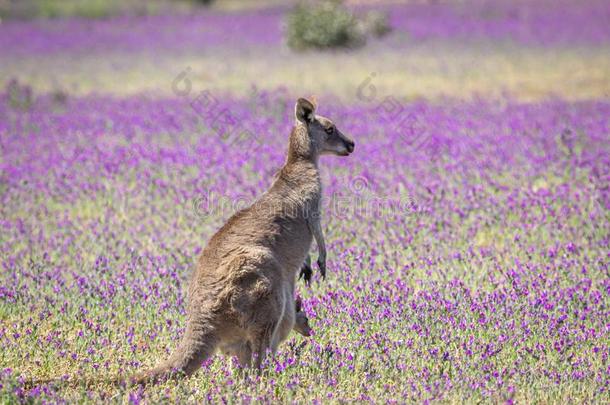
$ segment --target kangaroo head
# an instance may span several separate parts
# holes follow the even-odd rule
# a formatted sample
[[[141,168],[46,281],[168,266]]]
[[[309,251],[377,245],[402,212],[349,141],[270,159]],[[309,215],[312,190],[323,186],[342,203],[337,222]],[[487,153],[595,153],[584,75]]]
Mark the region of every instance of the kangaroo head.
[[[302,310],[302,302],[299,296],[296,300],[296,315],[294,328],[297,332],[306,337],[312,336],[311,335],[312,330],[309,324],[308,319],[304,312]]]
[[[311,336],[311,332],[312,330],[309,324],[307,316],[302,312],[298,312],[296,315],[295,323],[294,328],[298,333],[306,337],[307,337]]]
[[[301,144],[299,149],[306,150],[310,155],[317,156],[325,154],[330,154],[342,156],[346,156],[354,151],[355,144],[353,140],[339,131],[331,120],[322,116],[315,114],[316,106],[314,102],[304,98],[299,98],[296,103],[295,110],[295,115],[297,122],[297,131],[294,131],[295,134],[304,133],[298,130],[300,126],[306,133],[306,137],[301,136],[298,140]]]

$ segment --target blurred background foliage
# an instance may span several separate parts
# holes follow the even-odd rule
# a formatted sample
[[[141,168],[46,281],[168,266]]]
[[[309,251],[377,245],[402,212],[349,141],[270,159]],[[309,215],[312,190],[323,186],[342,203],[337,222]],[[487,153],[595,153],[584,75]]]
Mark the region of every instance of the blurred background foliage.
[[[339,0],[328,0],[315,3],[302,2],[288,15],[286,27],[286,37],[287,43],[292,49],[301,50],[312,48],[321,49],[343,47],[357,47],[363,45],[366,41],[367,35],[382,36],[391,31],[388,20],[386,15],[377,11],[370,11],[361,17],[356,15]]]
[[[239,9],[257,7],[266,7],[282,4],[289,7],[293,2],[294,8],[286,18],[286,43],[294,50],[304,50],[310,48],[322,49],[344,47],[357,47],[365,44],[368,35],[380,37],[391,31],[387,16],[379,11],[370,11],[361,16],[356,15],[345,5],[343,0],[303,0],[279,2],[271,0],[103,0],[0,0],[0,17],[7,19],[41,19],[75,17],[90,18],[105,18],[121,15],[133,15],[137,16],[196,12],[200,8],[213,6],[219,9]]]
[[[187,11],[198,4],[196,0],[175,1],[167,0],[0,0],[0,17],[7,19],[61,18],[66,17],[103,18],[118,15],[141,15],[156,14],[166,12],[174,12]],[[211,1],[200,1],[202,5]]]
[[[212,6],[216,8],[228,10],[235,9],[245,9],[272,6],[276,6],[294,3],[294,1],[270,0],[0,0],[0,17],[7,19],[61,18],[66,17],[103,18],[119,15],[149,15],[169,13],[186,13],[195,11],[199,8]]]
[[[238,10],[262,8],[273,6],[295,6],[299,4],[308,4],[315,7],[317,3],[328,3],[332,1],[324,0],[320,1],[316,0],[0,0],[0,18],[7,19],[25,19],[75,17],[94,18],[104,18],[121,15],[148,15],[190,13],[206,7],[223,10]],[[349,5],[357,5],[376,4],[380,1],[372,0],[348,0]],[[371,13],[371,18],[365,22],[370,25],[378,25],[380,21],[373,20],[380,18]]]
[[[553,97],[563,97],[570,100],[583,100],[610,95],[610,61],[604,25],[610,15],[603,0],[589,0],[582,4],[565,0],[509,1],[503,0],[345,0],[340,3],[322,0],[0,0],[0,60],[0,89],[15,79],[32,87],[36,93],[57,92],[81,95],[99,91],[122,95],[148,92],[171,94],[173,78],[188,67],[193,88],[224,92],[242,96],[250,94],[253,84],[259,89],[286,89],[292,94],[333,95],[350,102],[362,101],[355,93],[372,88],[379,98],[391,94],[404,100],[446,97],[470,98],[485,94],[495,98],[507,96],[532,101]]]

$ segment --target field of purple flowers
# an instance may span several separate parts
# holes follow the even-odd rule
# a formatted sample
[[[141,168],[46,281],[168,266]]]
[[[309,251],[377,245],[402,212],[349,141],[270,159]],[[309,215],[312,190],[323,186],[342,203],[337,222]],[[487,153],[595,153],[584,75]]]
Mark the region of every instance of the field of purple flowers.
[[[550,98],[535,103],[511,98],[490,98],[399,101],[390,96],[347,103],[329,95],[319,98],[319,113],[329,117],[356,141],[355,153],[347,158],[326,157],[321,160],[325,198],[323,223],[329,252],[327,281],[296,285],[316,335],[310,338],[293,335],[266,364],[267,374],[238,374],[235,361],[219,356],[209,359],[193,379],[146,388],[114,388],[109,385],[66,387],[57,381],[26,389],[25,380],[81,377],[87,379],[126,375],[153,365],[173,349],[184,329],[186,284],[196,258],[210,236],[232,213],[261,195],[282,163],[293,118],[294,95],[284,90],[259,91],[248,96],[197,94],[182,96],[40,93],[24,84],[10,82],[0,96],[0,402],[50,401],[193,402],[406,402],[607,403],[610,380],[610,98],[579,101]],[[440,24],[421,25],[422,35],[454,36],[457,30],[490,40],[608,42],[608,28],[596,23],[604,13],[576,12],[562,24],[534,8],[525,20],[496,8],[499,25],[456,24],[469,19],[455,11],[431,12],[434,5],[406,8]],[[0,34],[0,44],[11,42],[14,55],[72,46],[59,30],[56,38],[44,36],[20,48]],[[396,25],[417,23],[398,6],[391,15]],[[19,22],[0,29],[19,37]],[[121,28],[122,19],[99,22]],[[139,46],[136,39],[119,46]],[[579,31],[581,21],[594,21]]]
[[[118,50],[133,51],[168,49],[172,51],[187,50],[205,51],[213,47],[239,46],[245,44],[252,46],[272,46],[282,43],[282,25],[286,7],[275,7],[243,13],[227,13],[212,12],[187,16],[162,15],[143,18],[135,17],[124,17],[95,21],[72,19],[60,21],[41,21],[27,24],[9,21],[5,23],[0,38],[0,48],[8,53],[37,54],[71,51],[82,52]],[[536,2],[512,2],[471,0],[452,4],[423,4],[416,2],[380,7],[389,14],[391,26],[403,37],[408,36],[418,41],[438,39],[455,39],[471,41],[509,40],[524,44],[596,44],[607,43],[610,35],[607,26],[610,16],[610,10],[604,0],[590,0],[579,2],[564,0],[540,0]],[[172,27],[167,30],[159,27]]]

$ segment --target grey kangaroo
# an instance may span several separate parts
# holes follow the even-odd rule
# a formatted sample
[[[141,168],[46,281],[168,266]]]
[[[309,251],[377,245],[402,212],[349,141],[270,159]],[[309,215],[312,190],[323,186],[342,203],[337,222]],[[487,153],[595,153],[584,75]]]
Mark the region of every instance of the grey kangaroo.
[[[293,328],[293,330],[306,337],[312,336],[311,335],[312,330],[309,324],[309,321],[306,315],[302,310],[302,303],[300,298],[296,298],[296,303],[295,322]],[[225,345],[220,348],[225,355],[233,356],[239,356],[242,351],[247,349],[243,347],[248,343],[243,341],[230,345],[232,344]],[[283,341],[290,331],[284,329],[280,331],[280,341]]]
[[[296,315],[294,329],[296,331],[303,336],[307,337],[311,336],[312,329],[311,329],[308,318],[302,310],[302,302],[300,298],[296,298]]]
[[[320,156],[326,154],[346,156],[354,151],[354,141],[339,131],[331,120],[315,114],[315,103],[300,97],[295,106],[296,121],[290,136],[286,161],[270,188],[251,206],[234,214],[210,240],[199,257],[197,267],[191,278],[189,287],[186,330],[178,346],[170,357],[153,369],[135,375],[129,382],[144,384],[175,377],[192,375],[216,349],[235,353],[242,365],[260,368],[267,351],[275,352],[279,344],[295,326],[297,316],[294,293],[295,280],[308,254],[314,237],[319,247],[318,265],[323,276],[326,271],[326,251],[320,223],[321,184],[318,166]]]

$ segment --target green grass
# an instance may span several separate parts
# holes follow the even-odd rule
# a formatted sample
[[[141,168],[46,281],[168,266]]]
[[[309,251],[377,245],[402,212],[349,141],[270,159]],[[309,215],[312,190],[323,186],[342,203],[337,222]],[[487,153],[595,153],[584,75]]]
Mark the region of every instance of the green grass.
[[[125,58],[124,53],[70,56],[70,67],[65,66],[65,55],[61,54],[42,57],[28,56],[7,59],[0,74],[0,83],[16,78],[31,85],[36,92],[66,91],[70,94],[106,93],[124,95],[146,92],[171,96],[173,79],[188,67],[192,69],[189,79],[193,82],[193,95],[204,90],[243,96],[251,94],[253,84],[258,90],[271,90],[281,87],[296,95],[310,94],[336,96],[346,103],[367,102],[374,93],[373,102],[380,103],[388,96],[403,100],[455,98],[468,99],[484,96],[494,99],[508,95],[517,100],[534,101],[557,97],[569,100],[585,100],[610,97],[610,51],[604,47],[542,48],[501,45],[493,48],[485,45],[464,46],[457,44],[430,43],[426,47],[414,46],[405,48],[408,58],[389,49],[376,49],[374,55],[365,50],[333,54],[322,53],[288,54],[281,52],[270,54],[262,49],[251,49],[248,58],[235,51],[212,48],[202,55],[189,52],[159,52],[153,56],[145,52]],[[220,58],[226,63],[218,64]]]

